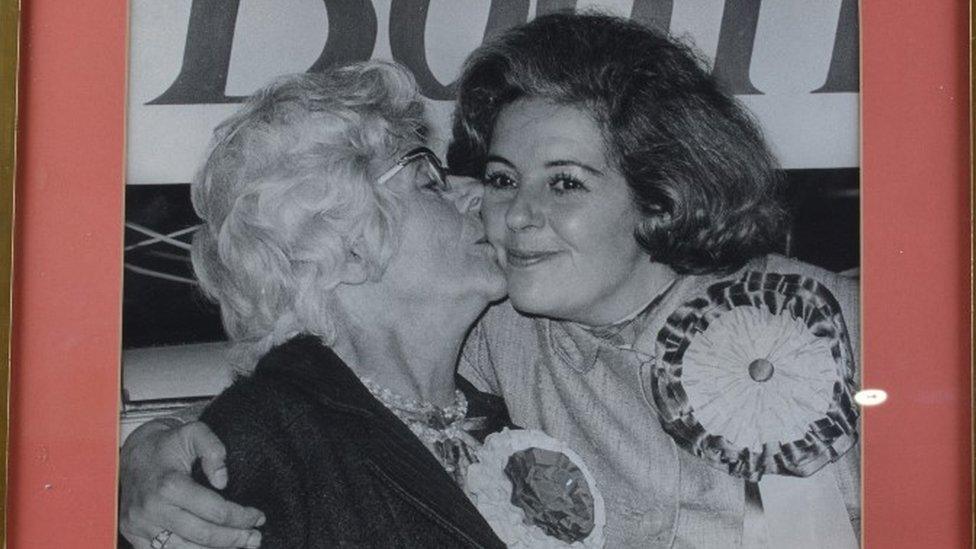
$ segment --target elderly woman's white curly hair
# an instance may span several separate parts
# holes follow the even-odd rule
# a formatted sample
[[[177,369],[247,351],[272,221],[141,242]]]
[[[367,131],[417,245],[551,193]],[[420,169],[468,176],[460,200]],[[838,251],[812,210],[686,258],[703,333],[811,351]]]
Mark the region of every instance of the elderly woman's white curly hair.
[[[224,326],[248,368],[269,348],[302,331],[319,335],[328,344],[334,343],[335,325],[324,297],[339,284],[339,272],[354,245],[366,262],[370,279],[377,279],[396,248],[399,223],[395,197],[370,182],[398,154],[423,143],[427,129],[423,106],[410,73],[395,64],[372,61],[354,64],[321,73],[287,76],[254,94],[239,111],[216,128],[207,158],[192,184],[192,204],[205,224],[194,237],[192,257],[195,273],[205,294],[220,305]]]

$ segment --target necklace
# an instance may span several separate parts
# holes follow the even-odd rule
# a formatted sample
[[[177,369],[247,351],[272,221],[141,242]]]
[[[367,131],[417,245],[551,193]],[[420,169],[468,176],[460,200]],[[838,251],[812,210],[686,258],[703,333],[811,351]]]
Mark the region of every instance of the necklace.
[[[384,387],[365,377],[360,377],[361,381],[371,394],[386,407],[410,429],[412,433],[420,439],[445,469],[459,485],[463,485],[463,481],[468,465],[476,460],[470,447],[477,442],[464,430],[469,427],[466,417],[468,406],[467,399],[461,391],[456,389],[454,402],[448,406],[442,407],[435,405],[429,401],[405,397]]]

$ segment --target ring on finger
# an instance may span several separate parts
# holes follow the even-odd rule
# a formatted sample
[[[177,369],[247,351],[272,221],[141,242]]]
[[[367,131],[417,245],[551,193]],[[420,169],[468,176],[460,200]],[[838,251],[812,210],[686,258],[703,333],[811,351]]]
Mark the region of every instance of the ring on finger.
[[[159,532],[151,541],[150,547],[153,549],[164,549],[170,538],[173,534],[173,532],[165,529]]]

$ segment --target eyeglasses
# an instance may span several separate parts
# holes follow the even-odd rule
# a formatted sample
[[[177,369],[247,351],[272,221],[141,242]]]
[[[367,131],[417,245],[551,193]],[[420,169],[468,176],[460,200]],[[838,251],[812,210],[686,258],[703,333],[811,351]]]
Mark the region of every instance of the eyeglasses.
[[[447,189],[447,171],[436,154],[426,147],[418,147],[408,152],[399,159],[394,166],[379,176],[375,181],[377,185],[383,185],[391,179],[404,168],[415,161],[423,159],[430,169],[431,174],[442,189]]]

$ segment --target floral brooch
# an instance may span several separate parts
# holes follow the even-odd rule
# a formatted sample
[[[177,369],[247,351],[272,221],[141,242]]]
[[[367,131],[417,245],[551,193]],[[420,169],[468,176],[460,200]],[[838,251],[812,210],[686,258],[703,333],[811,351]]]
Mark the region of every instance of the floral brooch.
[[[854,359],[839,304],[827,288],[814,279],[794,274],[746,272],[741,278],[720,282],[708,287],[704,295],[684,303],[667,320],[656,341],[656,361],[651,370],[649,388],[664,428],[680,446],[734,476],[757,482],[764,474],[809,476],[847,452],[856,442],[858,411],[851,400],[856,388]]]
[[[504,430],[487,437],[478,454],[478,461],[469,466],[465,486],[469,497],[502,541],[510,548],[601,548],[604,544],[603,530],[606,520],[604,501],[582,459],[563,443],[537,430]]]

